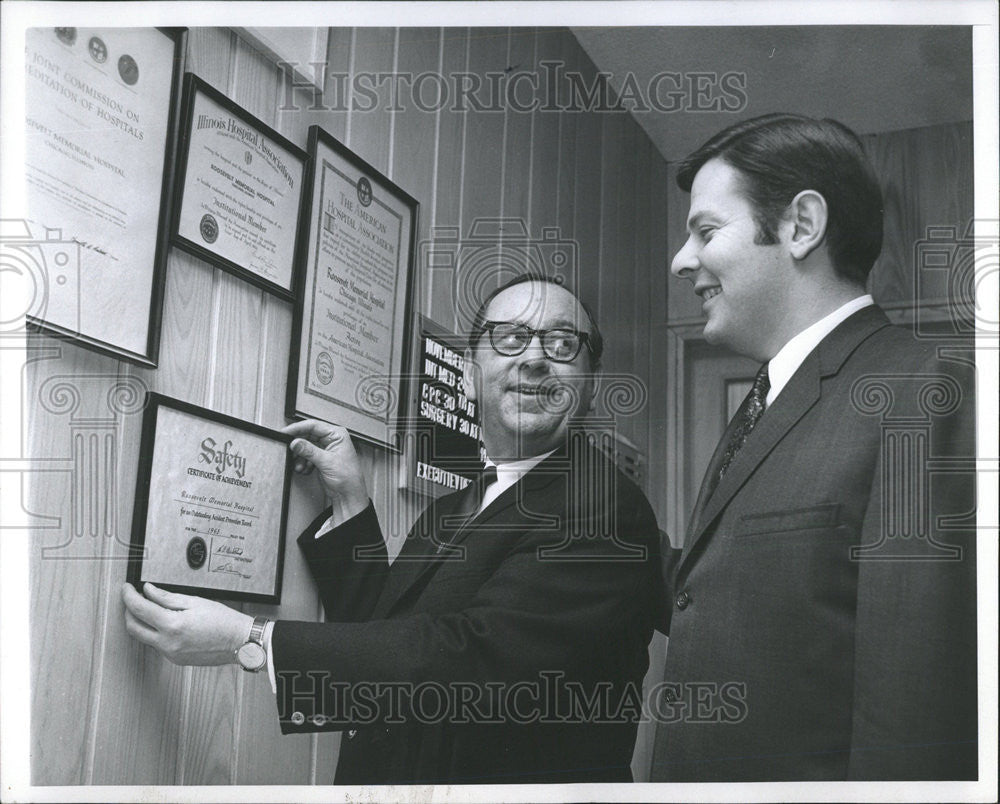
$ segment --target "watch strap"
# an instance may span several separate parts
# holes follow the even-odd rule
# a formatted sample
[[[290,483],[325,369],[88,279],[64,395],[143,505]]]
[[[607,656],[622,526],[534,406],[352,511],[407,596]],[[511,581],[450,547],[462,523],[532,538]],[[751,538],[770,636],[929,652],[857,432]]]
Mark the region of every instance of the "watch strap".
[[[266,627],[269,621],[266,617],[260,616],[256,616],[251,626],[247,641],[256,643],[263,646],[263,638]]]

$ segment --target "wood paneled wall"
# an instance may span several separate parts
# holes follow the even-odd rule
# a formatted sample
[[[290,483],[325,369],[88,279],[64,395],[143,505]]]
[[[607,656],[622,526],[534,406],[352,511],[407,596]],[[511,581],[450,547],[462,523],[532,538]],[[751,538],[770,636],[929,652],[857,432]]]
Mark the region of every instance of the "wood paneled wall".
[[[29,508],[37,516],[31,561],[32,779],[34,784],[320,784],[332,782],[339,746],[339,735],[280,736],[268,683],[234,668],[178,668],[126,636],[120,600],[138,460],[142,394],[151,389],[274,428],[282,426],[291,321],[290,305],[173,248],[169,256],[159,366],[151,371],[40,336],[33,337],[24,390],[28,418],[26,453],[52,467],[33,476]],[[665,319],[667,166],[637,124],[625,115],[595,113],[423,111],[384,102],[369,112],[312,109],[312,93],[286,85],[278,68],[226,29],[191,29],[186,66],[303,147],[309,124],[319,123],[421,201],[419,240],[426,240],[435,227],[455,227],[464,234],[478,217],[520,217],[536,238],[549,226],[578,244],[580,292],[594,306],[608,341],[607,370],[633,376],[646,399],[635,416],[617,418],[622,433],[650,457],[647,488],[661,521],[665,521],[665,444],[666,330],[648,325]],[[560,60],[592,80],[596,70],[566,30],[500,29],[358,29],[329,29],[329,72],[483,73],[537,67],[541,60]],[[293,539],[324,504],[314,480],[295,479],[291,493],[282,603],[276,607],[245,605],[244,610],[276,618],[319,619],[322,610]],[[409,524],[425,501],[399,489],[398,459],[363,444],[360,449],[380,519]],[[415,309],[446,326],[457,327],[451,277],[418,261]],[[645,778],[648,731],[637,748],[636,778]],[[391,534],[390,551],[398,550],[402,527]],[[283,108],[290,93],[297,108]]]

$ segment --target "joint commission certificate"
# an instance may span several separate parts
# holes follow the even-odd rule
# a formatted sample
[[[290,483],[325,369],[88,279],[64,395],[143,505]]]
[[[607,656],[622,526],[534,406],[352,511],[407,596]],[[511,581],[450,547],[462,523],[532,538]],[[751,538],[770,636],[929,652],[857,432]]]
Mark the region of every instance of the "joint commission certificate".
[[[42,251],[40,268],[45,272],[46,303],[36,318],[60,330],[135,356],[148,357],[163,179],[173,83],[175,40],[154,28],[33,28],[26,34],[26,175],[30,235]]]

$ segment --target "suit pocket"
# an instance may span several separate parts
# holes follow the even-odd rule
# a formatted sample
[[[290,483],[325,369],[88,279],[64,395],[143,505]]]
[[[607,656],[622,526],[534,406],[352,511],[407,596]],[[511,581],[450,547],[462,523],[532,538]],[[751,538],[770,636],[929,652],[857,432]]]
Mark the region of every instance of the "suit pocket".
[[[791,509],[755,514],[745,514],[740,517],[733,533],[733,537],[748,537],[758,535],[779,535],[811,530],[835,528],[839,523],[839,512],[840,506],[837,502],[806,508]]]

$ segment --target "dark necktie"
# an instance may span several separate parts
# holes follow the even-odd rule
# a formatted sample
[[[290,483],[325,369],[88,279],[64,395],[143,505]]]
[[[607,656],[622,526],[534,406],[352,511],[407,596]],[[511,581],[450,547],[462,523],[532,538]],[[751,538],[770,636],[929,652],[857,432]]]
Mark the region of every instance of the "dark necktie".
[[[719,472],[718,477],[719,481],[728,469],[735,457],[741,449],[764,412],[766,407],[766,399],[770,386],[767,364],[763,364],[754,380],[753,386],[741,405],[735,417],[735,426],[725,450]]]
[[[444,531],[438,536],[437,553],[441,554],[450,543],[457,532],[463,528],[465,523],[474,518],[479,510],[485,490],[488,486],[497,480],[497,474],[496,467],[491,465],[479,470],[467,488],[469,494],[459,502],[458,506],[454,512],[452,521]]]
[[[467,492],[466,496],[460,500],[454,512],[456,525],[472,518],[477,514],[481,505],[485,489],[491,484],[497,480],[496,466],[490,465],[478,470],[466,488]]]

